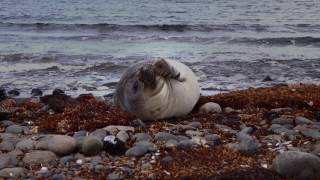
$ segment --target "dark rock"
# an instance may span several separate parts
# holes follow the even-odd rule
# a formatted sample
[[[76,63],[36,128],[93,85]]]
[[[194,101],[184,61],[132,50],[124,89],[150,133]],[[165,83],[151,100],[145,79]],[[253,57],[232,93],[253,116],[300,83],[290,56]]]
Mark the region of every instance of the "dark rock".
[[[55,95],[53,96],[58,95],[65,95],[65,92],[63,90],[59,89],[54,89],[52,93],[52,95]]]
[[[105,151],[111,154],[120,155],[124,154],[128,148],[127,147],[122,141],[118,140],[115,136],[111,135],[104,137],[104,147]]]
[[[8,95],[12,97],[19,96],[20,94],[20,93],[17,89],[13,89],[13,90],[8,91]]]
[[[51,95],[47,95],[40,98],[41,102],[42,102],[47,105],[54,111],[58,113],[62,113],[63,112],[66,105],[69,104],[74,104],[77,102],[74,99],[69,96],[65,94],[62,94],[58,92],[55,93]]]
[[[67,180],[67,177],[63,174],[55,174],[49,179],[52,180]]]
[[[274,80],[270,77],[270,76],[267,76],[261,81],[265,82],[269,82]]]
[[[276,156],[276,157],[273,162],[273,166],[278,173],[282,175],[300,179],[318,179],[320,176],[320,158],[312,154],[303,152],[295,151],[286,151]]]
[[[9,126],[14,125],[14,122],[8,120],[5,120],[1,121],[1,122],[4,127],[8,127]]]
[[[4,88],[0,88],[0,101],[4,100],[8,98],[6,91]]]
[[[38,96],[42,96],[43,94],[42,90],[38,88],[35,88],[31,90],[31,95],[34,97]]]
[[[307,129],[300,132],[306,137],[309,137],[316,140],[320,140],[320,132],[319,130],[311,129]]]
[[[189,149],[195,144],[192,140],[183,140],[181,141],[180,141],[177,147],[177,148],[182,149],[184,150]]]
[[[144,129],[146,126],[144,122],[140,119],[136,119],[131,122],[130,123],[131,126],[138,128]]]
[[[71,155],[68,155],[60,158],[60,163],[65,165],[69,163],[74,160],[76,159]]]
[[[106,179],[109,180],[120,180],[125,178],[119,173],[117,172],[113,172],[109,174],[108,175]]]
[[[221,143],[220,136],[216,134],[208,134],[205,136],[205,140],[207,141],[209,145],[217,145]]]
[[[155,140],[158,141],[167,141],[171,139],[178,140],[178,139],[175,135],[165,132],[158,132],[155,136]]]

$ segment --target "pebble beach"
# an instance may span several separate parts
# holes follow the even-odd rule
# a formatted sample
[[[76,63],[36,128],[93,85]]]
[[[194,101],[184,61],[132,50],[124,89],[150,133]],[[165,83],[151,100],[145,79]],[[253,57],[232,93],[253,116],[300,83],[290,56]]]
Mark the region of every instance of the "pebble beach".
[[[133,179],[315,179],[319,178],[320,166],[320,114],[319,107],[320,87],[316,85],[279,85],[271,87],[243,90],[209,96],[202,96],[193,111],[186,117],[168,119],[151,122],[144,122],[137,118],[129,115],[112,105],[111,101],[86,94],[73,98],[65,94],[62,90],[56,89],[49,95],[18,99],[8,97],[5,90],[1,90],[0,113],[0,177],[4,179]]]

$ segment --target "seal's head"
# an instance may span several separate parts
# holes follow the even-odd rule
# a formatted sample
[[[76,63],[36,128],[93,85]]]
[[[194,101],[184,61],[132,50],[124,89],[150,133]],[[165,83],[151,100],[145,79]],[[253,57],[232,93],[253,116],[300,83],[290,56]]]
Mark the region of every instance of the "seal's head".
[[[115,104],[128,111],[133,114],[137,114],[140,109],[140,105],[142,105],[144,101],[144,93],[147,88],[151,90],[155,88],[156,84],[156,76],[153,69],[151,64],[140,63],[135,65],[128,68],[121,78],[117,85],[116,91],[114,96]]]

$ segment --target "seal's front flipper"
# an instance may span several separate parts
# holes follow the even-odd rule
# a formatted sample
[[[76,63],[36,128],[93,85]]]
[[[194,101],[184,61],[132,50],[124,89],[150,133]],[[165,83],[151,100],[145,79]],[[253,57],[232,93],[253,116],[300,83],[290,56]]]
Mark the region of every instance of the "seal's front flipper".
[[[154,70],[156,74],[165,78],[170,78],[175,79],[182,82],[185,81],[185,78],[181,77],[181,75],[179,71],[169,64],[166,60],[162,59],[157,61],[154,64]]]

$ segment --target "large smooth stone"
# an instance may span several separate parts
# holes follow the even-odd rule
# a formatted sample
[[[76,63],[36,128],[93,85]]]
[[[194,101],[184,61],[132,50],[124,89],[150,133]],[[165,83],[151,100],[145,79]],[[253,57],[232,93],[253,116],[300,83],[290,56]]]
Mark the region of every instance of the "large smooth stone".
[[[61,156],[70,154],[71,153],[76,149],[76,140],[72,137],[65,135],[55,135],[48,139],[48,150],[49,150]]]

